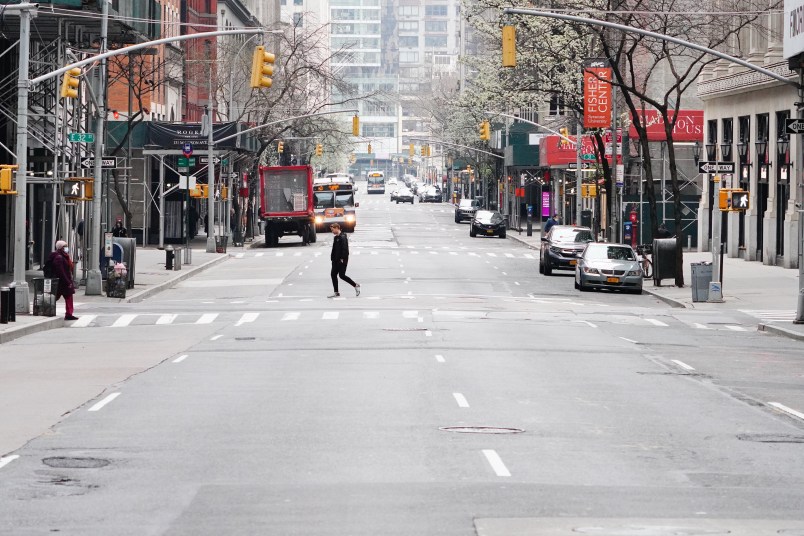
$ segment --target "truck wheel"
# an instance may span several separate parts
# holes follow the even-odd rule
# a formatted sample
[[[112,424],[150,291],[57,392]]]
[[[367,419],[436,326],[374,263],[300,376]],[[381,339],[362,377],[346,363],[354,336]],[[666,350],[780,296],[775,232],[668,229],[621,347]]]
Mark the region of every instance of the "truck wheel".
[[[316,226],[314,225],[309,225],[309,229],[308,240],[309,243],[315,243],[317,240],[317,233]]]

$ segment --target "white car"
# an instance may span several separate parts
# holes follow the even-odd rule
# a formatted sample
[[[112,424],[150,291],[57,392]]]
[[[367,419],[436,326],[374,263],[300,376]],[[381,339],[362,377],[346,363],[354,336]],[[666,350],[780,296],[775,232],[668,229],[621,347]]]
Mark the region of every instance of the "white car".
[[[398,184],[397,178],[395,177],[390,177],[387,181],[387,183],[389,186]]]

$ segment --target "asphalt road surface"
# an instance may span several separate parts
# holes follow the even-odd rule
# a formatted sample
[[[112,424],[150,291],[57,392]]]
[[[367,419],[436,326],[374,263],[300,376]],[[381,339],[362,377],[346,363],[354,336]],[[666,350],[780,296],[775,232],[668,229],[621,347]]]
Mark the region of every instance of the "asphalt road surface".
[[[673,309],[648,295],[576,291],[570,274],[538,275],[538,253],[509,238],[469,238],[469,224],[455,224],[450,204],[392,204],[387,195],[359,196],[358,227],[350,239],[349,275],[363,286],[360,298],[343,282],[339,299],[330,299],[330,235],[305,248],[297,238],[283,238],[277,248],[249,250],[142,303],[85,307],[71,327],[30,336],[3,346],[5,374],[19,374],[19,403],[2,409],[19,415],[18,424],[6,432],[0,459],[0,534],[121,535],[544,535],[585,534],[618,536],[804,534],[804,413],[802,344],[756,332],[754,320],[737,312],[715,314]]]

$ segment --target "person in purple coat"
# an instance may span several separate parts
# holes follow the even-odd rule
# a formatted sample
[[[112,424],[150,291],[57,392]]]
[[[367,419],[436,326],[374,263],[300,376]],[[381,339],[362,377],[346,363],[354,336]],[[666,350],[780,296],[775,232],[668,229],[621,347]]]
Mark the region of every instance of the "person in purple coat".
[[[72,275],[73,269],[73,264],[69,255],[69,249],[65,241],[60,240],[55,243],[55,251],[50,254],[49,259],[52,269],[53,277],[59,279],[56,300],[63,296],[65,301],[66,311],[65,320],[78,320],[73,314],[74,310],[73,303],[73,296],[76,292]]]

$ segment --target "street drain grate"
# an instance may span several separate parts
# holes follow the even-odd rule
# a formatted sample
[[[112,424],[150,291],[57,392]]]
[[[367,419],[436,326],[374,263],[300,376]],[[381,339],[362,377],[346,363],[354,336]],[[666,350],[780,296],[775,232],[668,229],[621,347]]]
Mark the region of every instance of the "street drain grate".
[[[450,427],[439,427],[439,430],[444,431],[460,433],[489,434],[511,434],[522,433],[526,430],[515,428],[498,427],[476,426],[454,426]]]
[[[766,443],[793,443],[804,444],[804,436],[781,434],[738,434],[737,438],[742,441],[748,441]]]
[[[236,337],[235,340],[238,341],[249,341],[256,340],[256,338],[254,337]]]
[[[42,460],[44,464],[53,468],[76,469],[87,469],[104,467],[110,464],[110,460],[95,458],[50,457]]]

